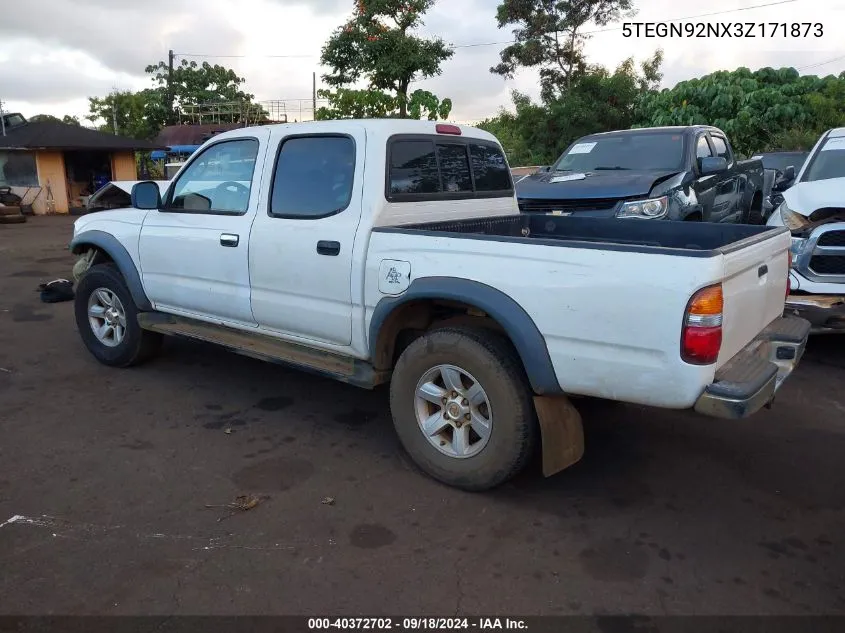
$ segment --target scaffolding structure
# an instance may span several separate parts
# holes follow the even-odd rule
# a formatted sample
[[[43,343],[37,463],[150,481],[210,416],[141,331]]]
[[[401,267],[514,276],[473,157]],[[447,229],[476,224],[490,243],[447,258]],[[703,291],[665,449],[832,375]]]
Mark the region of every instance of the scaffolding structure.
[[[288,123],[288,117],[284,101],[268,101],[253,103],[236,101],[234,102],[214,102],[198,104],[182,105],[179,109],[179,123],[199,125],[206,124],[241,124],[245,126],[272,123]]]

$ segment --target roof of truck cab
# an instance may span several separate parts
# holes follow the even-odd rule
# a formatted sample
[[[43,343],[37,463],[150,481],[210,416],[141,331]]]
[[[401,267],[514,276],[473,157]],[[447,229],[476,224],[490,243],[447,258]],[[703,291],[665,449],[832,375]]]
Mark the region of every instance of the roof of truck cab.
[[[845,137],[845,127],[841,127],[830,130],[828,134],[828,138],[834,138]]]
[[[340,119],[342,120],[314,121],[254,126],[223,132],[213,137],[214,142],[226,138],[248,136],[250,130],[261,129],[275,130],[280,129],[288,129],[297,134],[303,134],[333,132],[342,132],[344,128],[352,126],[365,128],[369,132],[385,139],[393,135],[408,134],[436,135],[448,138],[455,136],[437,132],[437,125],[453,125],[459,128],[462,132],[461,136],[491,141],[498,143],[496,137],[488,132],[475,127],[448,123],[441,121],[428,121],[408,119]]]
[[[720,129],[713,126],[703,125],[694,125],[690,126],[665,126],[641,128],[636,128],[624,130],[618,130],[596,133],[587,135],[581,138],[588,138],[615,135],[626,133],[635,134],[645,134],[659,132],[657,133],[684,132],[689,133],[693,132],[706,131],[724,133]]]

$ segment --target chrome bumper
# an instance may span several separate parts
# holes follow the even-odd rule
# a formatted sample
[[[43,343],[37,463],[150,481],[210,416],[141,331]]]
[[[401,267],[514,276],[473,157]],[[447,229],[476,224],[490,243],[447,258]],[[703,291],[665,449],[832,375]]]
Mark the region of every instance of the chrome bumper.
[[[786,299],[785,314],[800,317],[809,321],[812,327],[811,334],[845,332],[845,295],[791,295]]]
[[[706,416],[728,419],[739,419],[749,417],[772,402],[777,391],[799,363],[803,355],[811,328],[809,321],[796,317],[787,316],[776,319],[753,341],[717,371],[714,382],[708,386],[695,404],[694,410]]]

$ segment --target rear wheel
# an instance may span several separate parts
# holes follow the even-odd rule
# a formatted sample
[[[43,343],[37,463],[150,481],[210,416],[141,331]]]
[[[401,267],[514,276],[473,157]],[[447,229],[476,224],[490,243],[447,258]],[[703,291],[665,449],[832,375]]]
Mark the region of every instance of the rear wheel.
[[[162,334],[142,330],[137,320],[138,310],[121,274],[112,263],[92,266],[79,281],[75,298],[75,314],[77,326],[84,343],[93,356],[103,364],[118,367],[127,367],[138,364],[154,356],[161,347]]]
[[[496,333],[464,327],[432,331],[415,340],[402,354],[395,368],[391,384],[391,410],[395,428],[402,444],[415,463],[428,475],[448,485],[471,491],[487,490],[506,482],[524,468],[531,456],[538,437],[538,429],[529,387],[517,354],[508,341]]]

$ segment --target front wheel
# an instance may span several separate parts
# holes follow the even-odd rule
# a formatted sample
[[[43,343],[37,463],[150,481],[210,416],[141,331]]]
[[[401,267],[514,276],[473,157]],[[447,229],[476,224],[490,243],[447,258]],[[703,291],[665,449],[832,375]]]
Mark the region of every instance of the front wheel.
[[[80,336],[91,354],[103,364],[118,367],[127,367],[141,363],[158,353],[163,335],[143,330],[137,320],[138,310],[121,274],[113,264],[100,264],[90,268],[78,283],[75,299],[75,317]]]
[[[448,485],[470,491],[487,490],[506,482],[523,469],[531,456],[538,437],[538,427],[529,388],[519,358],[508,341],[496,333],[472,328],[449,328],[431,332],[415,340],[402,354],[394,370],[390,391],[391,409],[395,428],[403,446],[416,464],[428,475]]]

